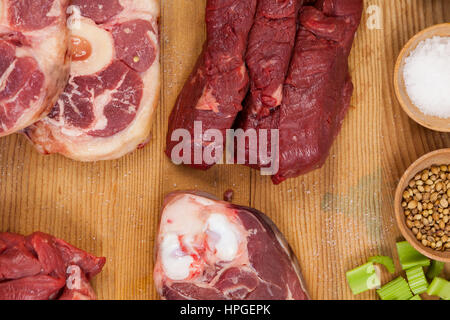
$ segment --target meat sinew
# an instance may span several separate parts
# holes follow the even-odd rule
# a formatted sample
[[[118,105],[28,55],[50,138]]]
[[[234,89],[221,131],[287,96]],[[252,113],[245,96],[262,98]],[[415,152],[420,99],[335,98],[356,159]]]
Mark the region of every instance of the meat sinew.
[[[108,160],[118,158],[134,150],[148,141],[151,127],[151,119],[158,102],[160,82],[159,77],[159,1],[153,0],[144,1],[138,0],[74,0],[70,20],[72,48],[71,52],[72,58],[70,78],[67,86],[47,118],[26,129],[27,135],[41,153],[59,153],[76,160],[87,161]]]
[[[229,299],[234,300],[255,300],[259,299],[278,300],[292,299],[301,300],[308,299],[298,262],[282,234],[268,217],[253,209],[215,200],[211,196],[198,192],[174,192],[167,196],[163,206],[160,225],[156,243],[156,262],[154,272],[154,278],[157,289],[162,298],[172,300],[196,299],[203,300]]]
[[[100,273],[107,259],[96,257],[72,246],[64,241],[40,232],[36,232],[27,237],[10,233],[0,233],[0,300],[46,300],[51,299],[92,300],[97,298],[88,280]]]
[[[298,14],[298,10],[303,1],[295,0],[260,0],[258,4],[255,21],[250,34],[248,47],[246,55],[246,62],[249,70],[250,78],[250,94],[248,98],[246,108],[249,109],[254,116],[268,116],[271,109],[280,106],[282,99],[284,82],[291,57],[294,44],[297,26],[296,22]]]
[[[46,116],[56,101],[65,86],[69,70],[66,55],[68,47],[68,30],[66,26],[66,12],[69,0],[25,0],[21,1],[7,0],[0,0],[0,136],[5,136],[18,131]]]
[[[200,169],[207,169],[213,165],[202,161],[196,162],[194,158],[194,150],[198,147],[202,153],[204,148],[214,146],[212,149],[223,150],[223,144],[216,141],[206,142],[198,142],[198,136],[194,135],[194,122],[201,122],[202,128],[200,135],[211,129],[220,130],[224,138],[226,134],[226,129],[230,129],[238,113],[242,108],[242,102],[247,92],[249,80],[244,60],[247,44],[248,35],[253,24],[257,0],[207,0],[206,15],[207,38],[203,50],[191,75],[185,84],[170,115],[166,144],[166,155],[172,159],[172,152],[179,143],[172,135],[178,129],[186,129],[190,134],[192,139],[185,149],[190,150],[191,166]]]

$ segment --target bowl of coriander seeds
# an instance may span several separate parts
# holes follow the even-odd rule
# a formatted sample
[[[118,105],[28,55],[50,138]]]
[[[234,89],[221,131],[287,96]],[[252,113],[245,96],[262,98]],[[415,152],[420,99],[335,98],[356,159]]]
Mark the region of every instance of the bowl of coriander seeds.
[[[445,262],[450,262],[450,149],[442,149],[427,154],[420,158],[407,169],[401,179],[398,185],[395,196],[395,211],[397,223],[401,232],[407,241],[417,250],[424,255],[434,260]]]

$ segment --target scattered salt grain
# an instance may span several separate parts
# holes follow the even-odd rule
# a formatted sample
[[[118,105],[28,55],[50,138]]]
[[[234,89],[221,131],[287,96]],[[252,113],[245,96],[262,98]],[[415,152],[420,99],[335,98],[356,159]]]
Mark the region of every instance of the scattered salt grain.
[[[442,37],[437,36],[421,41],[418,45],[405,60],[405,63],[403,75],[407,92],[411,100],[424,114],[444,118],[450,118],[450,37]]]

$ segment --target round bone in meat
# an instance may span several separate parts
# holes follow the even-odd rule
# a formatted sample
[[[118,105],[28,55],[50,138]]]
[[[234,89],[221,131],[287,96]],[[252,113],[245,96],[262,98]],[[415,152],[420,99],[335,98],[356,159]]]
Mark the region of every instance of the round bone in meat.
[[[110,160],[118,158],[133,151],[147,142],[150,136],[151,120],[158,102],[160,85],[159,74],[159,2],[155,0],[116,0],[107,2],[102,0],[75,0],[71,9],[70,26],[72,33],[72,44],[71,53],[72,57],[71,72],[67,86],[47,118],[38,122],[26,129],[26,134],[40,152],[45,154],[58,153],[75,160],[84,161]]]
[[[67,56],[68,42],[68,30],[66,26],[66,12],[69,0],[24,0],[20,1],[6,0],[0,0],[0,136],[5,136],[23,129],[47,115],[64,88],[69,73]]]
[[[154,279],[158,292],[163,299],[174,300],[196,299],[201,300],[227,299],[232,300],[286,300],[290,299],[299,300],[309,299],[297,260],[284,237],[272,221],[259,211],[216,200],[209,195],[199,192],[174,192],[167,196],[163,206],[158,236],[156,242],[156,260],[154,272]]]

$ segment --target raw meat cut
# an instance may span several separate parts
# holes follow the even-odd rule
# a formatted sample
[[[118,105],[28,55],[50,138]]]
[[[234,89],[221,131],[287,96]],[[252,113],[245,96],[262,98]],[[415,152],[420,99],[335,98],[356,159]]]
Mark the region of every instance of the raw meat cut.
[[[74,0],[71,9],[73,13],[69,19],[70,23],[72,47],[71,53],[72,59],[69,82],[48,117],[26,129],[26,134],[41,153],[59,153],[76,160],[85,161],[110,160],[118,158],[144,145],[150,137],[151,121],[158,102],[160,84],[159,75],[159,2],[155,0]]]
[[[291,57],[294,44],[297,27],[297,22],[298,10],[301,6],[303,1],[295,0],[260,0],[258,4],[255,21],[250,34],[246,58],[246,62],[249,70],[250,78],[250,93],[246,103],[246,109],[250,109],[252,114],[260,117],[269,115],[271,109],[280,106],[282,100],[283,86]]]
[[[272,300],[283,300],[287,299],[304,300],[308,298],[297,260],[282,234],[268,217],[254,209],[238,206],[227,202],[215,200],[209,195],[199,192],[174,192],[167,196],[163,206],[158,236],[156,242],[156,262],[154,272],[155,285],[162,298],[172,300],[198,299],[205,300],[227,299],[232,300],[255,300],[259,299]]]
[[[60,278],[56,278],[46,275],[38,275],[29,277],[17,279],[5,282],[0,282],[0,300],[53,300],[57,296],[59,291],[64,287],[65,283],[64,279]]]
[[[69,71],[69,65],[67,57],[68,42],[68,30],[66,26],[66,12],[69,0],[0,0],[0,137],[19,131],[46,116],[63,90],[66,83]]]
[[[355,33],[359,25],[362,12],[362,0],[322,0],[316,2],[314,6],[306,6],[302,8],[299,18],[300,22],[300,27],[296,37],[296,42],[287,77],[284,84],[282,105],[271,113],[267,118],[258,119],[248,110],[244,110],[238,122],[238,126],[244,130],[253,129],[279,129],[279,172],[271,178],[276,185],[285,180],[321,167],[327,158],[333,142],[339,132],[349,106],[353,88],[348,69],[348,58],[352,45]],[[265,167],[265,163],[259,161],[254,167]]]
[[[74,247],[64,241],[40,232],[36,232],[27,237],[10,233],[0,233],[0,300],[45,300],[49,299],[80,300],[91,300],[96,299],[95,293],[90,285],[89,280],[100,273],[106,261],[106,258],[99,258]]]
[[[227,128],[230,129],[238,113],[242,108],[242,102],[247,92],[249,80],[244,60],[247,44],[248,35],[253,24],[257,0],[207,0],[206,15],[207,38],[203,50],[191,75],[185,84],[179,96],[169,119],[169,126],[166,141],[166,155],[173,160],[172,153],[180,142],[172,136],[177,129],[185,129],[191,134],[191,141],[182,141],[186,144],[185,149],[190,151],[190,163],[184,164],[201,169],[207,169],[213,165],[205,162],[202,158],[199,162],[194,159],[195,150],[199,148],[201,153],[206,148],[223,151],[223,144],[217,141],[203,142],[198,141],[199,137],[194,134],[194,122],[201,122],[202,128],[200,135],[211,129],[219,130],[225,138]],[[219,157],[214,151],[213,157]]]
[[[301,28],[297,36],[297,42],[300,46],[296,48],[291,64],[291,69],[285,83],[284,100],[280,110],[279,120],[280,140],[280,164],[278,174],[273,177],[274,183],[279,183],[291,177],[306,173],[322,166],[327,158],[332,144],[339,132],[348,109],[353,91],[353,86],[348,68],[348,59],[355,34],[360,22],[363,4],[361,0],[323,0],[316,3],[317,8],[306,6],[300,16]]]

